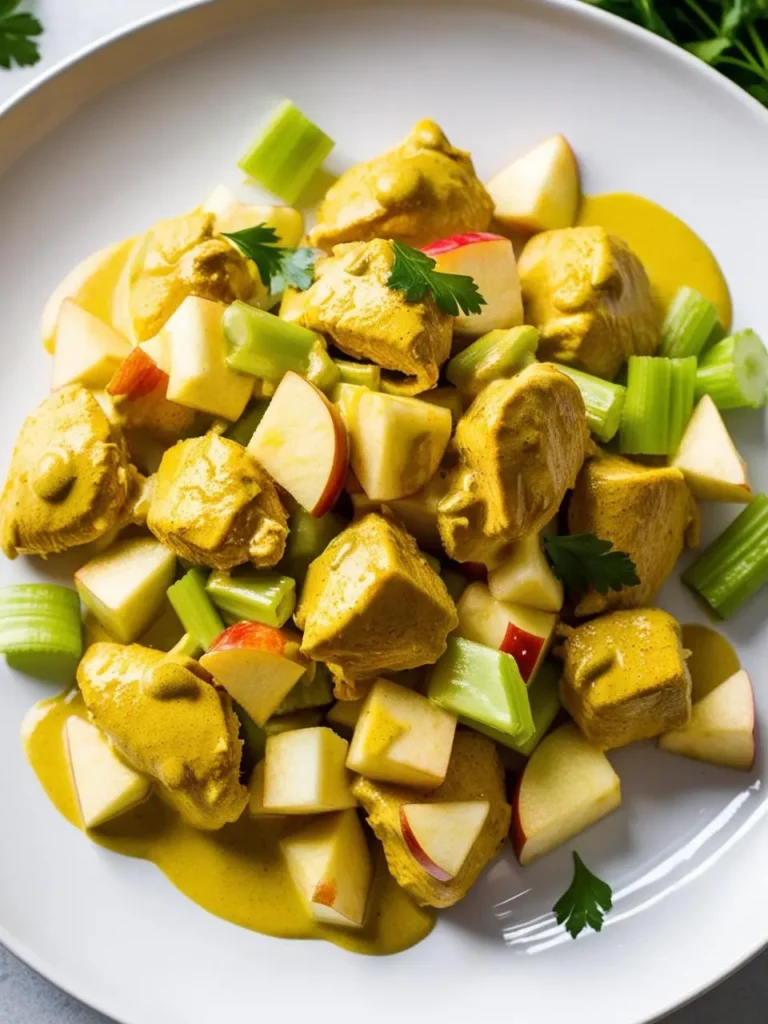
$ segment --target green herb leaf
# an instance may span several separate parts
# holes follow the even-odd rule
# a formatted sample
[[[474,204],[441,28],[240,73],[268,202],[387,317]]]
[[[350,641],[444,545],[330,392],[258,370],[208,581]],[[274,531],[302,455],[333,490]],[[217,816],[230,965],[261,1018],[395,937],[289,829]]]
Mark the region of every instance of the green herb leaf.
[[[564,924],[567,930],[574,939],[588,926],[597,932],[601,931],[605,914],[612,909],[612,891],[609,885],[589,871],[577,853],[573,851],[574,873],[572,883],[552,909],[558,924]]]
[[[582,592],[592,586],[601,594],[639,584],[635,564],[625,552],[613,550],[611,542],[603,540],[592,534],[579,534],[575,535],[549,536],[544,538],[545,547],[555,573],[570,592]]]
[[[34,39],[43,33],[43,27],[39,20],[31,14],[17,11],[22,0],[1,0],[0,5],[0,67],[10,69],[14,64],[20,67],[35,65],[40,59],[40,50]]]
[[[732,41],[725,37],[715,37],[717,38],[697,41],[685,44],[685,49],[699,58],[708,64],[715,64],[718,58],[727,50],[731,47]]]
[[[303,291],[311,285],[314,278],[315,251],[307,247],[291,248],[281,247],[275,229],[263,223],[254,227],[231,233],[223,233],[223,236],[235,244],[245,256],[256,264],[260,277],[272,294],[278,294],[284,290],[287,285]]]
[[[486,301],[480,293],[474,281],[470,276],[441,273],[435,270],[436,261],[424,253],[394,240],[392,244],[395,257],[387,283],[389,288],[403,291],[408,302],[421,302],[428,289],[441,310],[450,315],[457,316],[460,310],[466,315],[478,313]]]

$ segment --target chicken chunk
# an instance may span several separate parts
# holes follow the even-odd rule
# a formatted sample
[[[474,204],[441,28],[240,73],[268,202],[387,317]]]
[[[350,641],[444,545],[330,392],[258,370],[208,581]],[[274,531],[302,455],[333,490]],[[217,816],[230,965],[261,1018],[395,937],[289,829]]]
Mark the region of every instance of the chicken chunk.
[[[283,556],[288,531],[286,514],[271,478],[255,459],[238,443],[213,433],[204,436],[181,441],[164,453],[157,475],[146,523],[154,535],[179,556],[197,564],[225,570],[249,561],[258,568],[273,567]]]
[[[591,446],[584,403],[577,386],[553,365],[534,363],[511,379],[494,381],[482,391],[458,423],[454,440],[461,458],[451,488],[438,505],[438,525],[445,552],[458,561],[471,561],[493,566],[516,540],[538,532],[558,510],[567,490],[572,487]]]
[[[319,210],[318,223],[309,236],[313,245],[326,249],[343,242],[366,241],[376,238],[395,239],[419,247],[450,234],[486,230],[491,222],[493,202],[476,174],[469,154],[453,147],[437,124],[428,119],[417,124],[401,144],[388,153],[350,168],[329,190]]]
[[[649,604],[673,569],[683,549],[686,537],[696,544],[698,531],[698,512],[681,471],[670,467],[645,467],[617,455],[603,455],[587,462],[580,473],[569,505],[568,520],[569,532],[573,534],[590,533],[613,544],[613,548],[627,553],[635,564],[640,584],[602,594],[592,589],[583,596],[575,610],[578,616],[593,615],[614,608],[633,608]]]
[[[373,512],[346,528],[310,565],[294,620],[304,632],[301,652],[314,660],[326,662],[338,677],[336,694],[339,699],[356,699],[365,693],[366,684],[378,675],[434,663],[446,649],[446,637],[459,624],[456,609],[441,578],[433,571],[411,537],[399,523]]]
[[[465,896],[487,864],[496,856],[509,830],[512,811],[506,800],[503,769],[495,745],[492,741],[469,730],[459,729],[456,734],[446,778],[437,789],[422,791],[377,782],[358,776],[352,786],[353,793],[368,816],[368,822],[383,846],[389,869],[395,879],[419,904],[440,908],[452,906]],[[430,875],[413,856],[404,842],[400,822],[400,807],[405,804],[462,802],[476,800],[489,801],[489,813],[479,835],[457,875],[451,881],[443,882]]]
[[[589,741],[604,749],[619,747],[635,741],[654,737],[670,729],[682,727],[688,722],[691,710],[691,681],[681,640],[681,628],[673,617],[659,608],[642,608],[637,610],[612,612],[575,628],[561,627],[567,638],[561,652],[565,666],[561,680],[561,701]]]
[[[405,395],[412,395],[433,388],[437,381],[440,367],[450,355],[452,332],[452,318],[440,310],[429,293],[421,302],[408,302],[403,291],[389,288],[387,284],[394,258],[391,242],[382,240],[337,246],[331,257],[320,262],[316,282],[303,294],[298,322],[311,330],[327,334],[338,348],[350,355],[373,362],[401,376],[388,378],[387,389]]]
[[[90,715],[129,764],[158,780],[168,801],[192,827],[214,831],[239,818],[247,803],[248,791],[240,782],[242,743],[238,737],[239,724],[228,695],[192,671],[188,660],[135,644],[127,646],[99,641],[88,648],[78,668],[77,680]]]
[[[136,490],[136,473],[128,464],[125,446],[119,431],[114,428],[91,393],[80,385],[69,385],[51,394],[25,421],[17,439],[0,505],[0,535],[3,551],[10,559],[19,554],[49,555],[96,540],[109,532],[122,520],[130,494]]]
[[[660,339],[660,322],[647,275],[640,261],[623,240],[599,227],[575,227],[541,233],[528,241],[518,264],[527,321],[540,330],[539,357],[563,363],[610,380],[631,355],[654,355]]]

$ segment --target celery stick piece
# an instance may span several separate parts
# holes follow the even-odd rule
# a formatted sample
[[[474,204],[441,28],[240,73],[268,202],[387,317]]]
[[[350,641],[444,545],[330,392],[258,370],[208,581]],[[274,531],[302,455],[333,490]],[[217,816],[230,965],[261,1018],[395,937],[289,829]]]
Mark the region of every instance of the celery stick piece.
[[[303,677],[285,697],[274,713],[276,717],[311,708],[325,707],[333,703],[333,679],[330,671],[324,663],[317,663],[313,675],[309,678]]]
[[[282,627],[293,613],[296,602],[296,590],[294,578],[273,573],[241,572],[234,575],[221,571],[213,571],[206,582],[206,592],[218,609],[240,620],[254,621],[278,628]]]
[[[251,146],[238,163],[242,170],[265,188],[281,198],[290,205],[294,205],[326,158],[334,147],[334,142],[293,105],[290,100],[286,100],[277,107],[272,116]]]
[[[691,356],[684,358],[671,358],[670,363],[670,392],[669,429],[667,453],[674,454],[677,450],[693,411],[697,364],[696,357]]]
[[[619,446],[622,453],[631,454],[662,455],[667,454],[669,446],[669,423],[671,380],[671,369],[670,360],[664,358],[634,356],[629,359],[627,387],[619,435]]]
[[[626,388],[619,384],[609,382],[565,365],[557,365],[559,369],[570,377],[580,389],[586,408],[588,426],[593,434],[604,443],[612,440],[619,429],[625,400]]]
[[[247,446],[265,413],[269,403],[269,399],[254,399],[249,405],[239,420],[232,424],[224,436],[242,445]]]
[[[168,588],[167,595],[186,632],[190,634],[205,651],[224,629],[224,625],[217,611],[209,599],[205,589],[206,575],[200,568],[193,568],[183,577]]]
[[[673,358],[699,357],[718,322],[717,310],[711,302],[692,288],[682,286],[671,302],[662,327],[660,351],[660,355]]]
[[[202,655],[203,649],[196,639],[189,633],[185,633],[175,645],[171,649],[168,654],[182,656],[197,659]]]
[[[379,391],[381,383],[381,368],[374,364],[367,364],[337,359],[333,360],[340,374],[340,383],[362,386],[374,391]]]
[[[768,397],[768,353],[760,337],[753,330],[743,330],[717,343],[705,353],[700,361],[696,377],[696,400],[708,393],[720,410],[745,407],[758,408],[764,406]]]
[[[9,666],[42,679],[64,682],[70,682],[82,653],[82,626],[80,614],[80,601],[76,591],[56,584],[17,584],[0,588],[0,652],[5,653]]]
[[[243,757],[240,771],[247,776],[258,762],[264,757],[266,746],[266,731],[256,724],[241,705],[233,701],[233,709],[240,723],[239,736],[243,743]]]
[[[474,397],[493,380],[510,377],[534,361],[539,339],[538,331],[529,325],[502,330],[493,330],[479,338],[451,359],[446,367],[445,375],[450,382],[456,386],[461,393],[469,397]]]
[[[442,571],[442,578],[451,597],[456,604],[469,584],[469,580],[461,573],[449,567],[444,567]]]
[[[728,618],[768,582],[768,495],[760,494],[739,515],[713,543],[708,546],[682,575],[683,582],[702,597],[720,618]]]
[[[289,513],[289,533],[286,544],[285,554],[278,567],[280,571],[292,577],[298,586],[303,582],[310,563],[322,553],[331,541],[343,531],[348,524],[343,518],[332,512],[318,518],[296,504]]]

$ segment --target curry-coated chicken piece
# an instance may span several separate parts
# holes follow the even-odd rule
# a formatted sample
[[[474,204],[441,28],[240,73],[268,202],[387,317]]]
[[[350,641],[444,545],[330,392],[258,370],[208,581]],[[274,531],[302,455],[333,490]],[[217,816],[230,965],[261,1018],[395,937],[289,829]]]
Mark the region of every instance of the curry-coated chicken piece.
[[[128,463],[125,445],[118,429],[113,426],[92,394],[80,385],[69,385],[54,392],[25,420],[17,439],[0,505],[0,537],[3,552],[11,559],[20,554],[50,555],[96,540],[109,532],[123,519],[129,497],[137,488],[136,472]]]
[[[492,741],[472,731],[459,728],[456,734],[445,781],[436,789],[423,791],[376,782],[358,775],[352,786],[353,793],[367,814],[368,822],[383,846],[389,869],[396,881],[421,905],[443,908],[452,906],[465,896],[487,864],[497,855],[510,827],[511,809],[506,799],[503,768],[495,745]],[[403,804],[462,802],[467,801],[488,801],[489,811],[481,831],[457,875],[447,883],[436,879],[421,866],[405,844],[400,821],[400,809]]]
[[[627,553],[635,564],[640,584],[601,594],[592,588],[581,599],[575,610],[578,616],[594,615],[613,608],[632,608],[650,604],[663,583],[672,571],[687,539],[694,545],[698,542],[698,511],[681,471],[671,467],[647,467],[617,455],[602,455],[588,461],[580,473],[571,498],[568,513],[568,527],[571,534],[590,533],[613,544],[614,549]]]
[[[357,164],[344,173],[329,190],[319,210],[318,223],[309,236],[313,245],[326,249],[343,242],[370,240],[376,238],[395,239],[416,247],[456,233],[486,230],[492,220],[493,201],[476,174],[469,154],[452,146],[438,125],[430,120],[421,120],[396,148],[370,161]]]
[[[539,358],[553,360],[610,380],[631,355],[653,355],[660,341],[660,320],[646,272],[640,261],[624,241],[600,227],[574,227],[540,233],[528,242],[518,263],[527,323],[540,331]]]
[[[248,791],[240,782],[242,743],[238,736],[239,724],[228,695],[201,676],[199,666],[182,657],[176,657],[144,646],[97,642],[88,648],[77,670],[77,680],[87,708],[95,724],[105,732],[120,755],[136,769],[156,779],[168,801],[191,826],[213,831],[239,818],[247,803]]]
[[[552,364],[534,363],[511,379],[494,381],[484,389],[459,421],[454,438],[460,461],[449,490],[438,506],[438,526],[445,551],[457,561],[472,561],[494,566],[513,542],[539,531],[556,514],[568,489],[572,487],[585,459],[592,450],[584,403],[578,387]]]
[[[345,353],[377,364],[395,375],[385,375],[387,389],[405,395],[412,395],[430,389],[437,383],[440,367],[449,358],[452,338],[452,317],[441,311],[429,293],[422,301],[408,302],[403,291],[389,288],[387,284],[394,258],[392,244],[384,239],[336,246],[332,256],[318,263],[318,275],[313,285],[303,294],[298,322],[311,330],[328,335],[335,345]]]
[[[404,527],[387,517],[373,512],[343,530],[309,566],[295,620],[304,633],[301,651],[311,659],[326,662],[337,677],[336,694],[339,699],[357,699],[376,676],[434,663],[446,649],[446,637],[458,624],[457,610],[441,578],[433,571]]]
[[[223,570],[248,562],[259,568],[273,567],[283,556],[288,531],[286,514],[270,476],[242,445],[212,432],[204,436],[181,441],[165,452],[156,476],[147,519],[147,526],[159,540],[178,555],[196,564]]]
[[[189,294],[229,304],[238,299],[249,300],[261,285],[258,273],[229,241],[214,234],[215,215],[200,210],[179,217],[157,222],[148,233],[130,271],[131,278],[128,291],[129,317],[135,339],[142,342],[154,336]]]
[[[574,628],[560,627],[567,639],[559,651],[564,663],[560,687],[562,703],[591,742],[603,749],[610,749],[659,735],[667,730],[685,726],[691,713],[691,680],[682,643],[681,627],[672,616],[657,607],[611,612]]]

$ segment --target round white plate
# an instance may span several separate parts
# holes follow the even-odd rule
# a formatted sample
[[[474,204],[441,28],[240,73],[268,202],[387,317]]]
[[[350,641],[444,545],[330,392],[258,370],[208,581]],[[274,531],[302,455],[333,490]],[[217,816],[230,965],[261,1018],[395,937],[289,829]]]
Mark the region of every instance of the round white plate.
[[[584,6],[546,0],[392,0],[380,5],[341,0],[223,0],[150,25],[68,66],[0,118],[0,286],[2,290],[2,457],[6,464],[18,425],[47,389],[48,362],[36,332],[41,305],[56,282],[81,257],[160,218],[194,207],[219,180],[241,188],[235,163],[276,96],[288,95],[338,141],[334,166],[373,155],[398,140],[418,117],[435,117],[456,143],[471,150],[483,177],[552,132],[564,131],[582,159],[586,191],[637,191],[671,208],[696,228],[716,251],[733,289],[737,324],[768,332],[766,282],[768,115],[717,74],[663,42]],[[426,1019],[454,1024],[487,1016],[603,1024],[641,1024],[673,1008],[712,984],[768,941],[767,820],[760,770],[745,777],[638,747],[611,755],[624,786],[624,808],[575,842],[588,864],[613,885],[616,904],[603,932],[573,942],[555,927],[549,909],[571,879],[567,849],[523,872],[509,851],[489,870],[465,903],[444,916],[430,940],[403,955],[383,960],[356,958],[329,945],[279,941],[253,934],[210,916],[177,892],[152,865],[110,854],[91,843],[59,817],[39,787],[19,748],[19,721],[46,688],[3,669],[0,690],[0,775],[4,788],[0,849],[0,938],[59,985],[126,1024],[201,1024],[247,1016],[375,1024]],[[753,675],[762,723],[768,722],[765,593],[726,628]],[[768,487],[763,418],[753,413],[728,417],[760,488]],[[0,565],[0,582],[39,577],[43,566],[22,561]],[[684,620],[700,617],[693,601],[674,584],[665,595]]]

